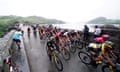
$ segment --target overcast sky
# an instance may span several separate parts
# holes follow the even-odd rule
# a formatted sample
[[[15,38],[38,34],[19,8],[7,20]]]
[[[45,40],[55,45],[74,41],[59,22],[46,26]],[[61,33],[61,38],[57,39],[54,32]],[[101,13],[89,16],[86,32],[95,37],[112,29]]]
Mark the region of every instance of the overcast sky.
[[[28,16],[35,15],[44,17],[49,18],[53,18],[61,20],[68,22],[83,22],[88,21],[92,19],[97,17],[102,16],[109,18],[115,19],[119,18],[120,20],[120,0],[0,0],[0,15],[13,15],[24,16]]]

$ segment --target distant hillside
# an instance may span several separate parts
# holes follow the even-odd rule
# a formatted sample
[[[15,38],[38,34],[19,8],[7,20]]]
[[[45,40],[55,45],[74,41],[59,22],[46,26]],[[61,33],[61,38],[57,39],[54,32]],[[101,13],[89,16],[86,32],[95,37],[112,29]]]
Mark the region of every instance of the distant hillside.
[[[64,21],[53,19],[48,19],[43,17],[35,16],[31,16],[27,17],[15,16],[11,15],[9,16],[0,16],[0,37],[4,37],[3,36],[7,31],[8,33],[9,28],[10,28],[16,23],[22,22],[23,23],[36,24],[59,24],[66,23]]]
[[[104,17],[100,17],[96,18],[92,20],[88,21],[88,23],[97,24],[120,24],[120,20],[108,19]]]
[[[48,19],[43,17],[35,16],[30,16],[22,18],[22,21],[31,23],[40,24],[62,24],[66,22],[60,20],[54,19]]]

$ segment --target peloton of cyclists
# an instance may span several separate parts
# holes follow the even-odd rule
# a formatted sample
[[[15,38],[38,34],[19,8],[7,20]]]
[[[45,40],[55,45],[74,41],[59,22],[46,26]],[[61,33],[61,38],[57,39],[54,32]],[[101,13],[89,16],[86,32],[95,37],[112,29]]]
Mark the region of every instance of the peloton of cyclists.
[[[81,39],[79,31],[73,31],[75,30],[71,31],[65,31],[62,29],[53,27],[51,24],[50,26],[46,27],[40,26],[39,31],[41,36],[42,34],[43,36],[44,32],[49,40],[47,42],[47,46],[50,51],[49,53],[48,51],[49,55],[52,50],[51,48],[55,48],[56,50],[60,51],[60,48],[63,48],[65,43],[69,41],[72,43],[77,40]],[[103,59],[103,58],[113,66],[115,66],[115,65],[110,58],[109,59],[108,53],[112,54],[112,56],[116,57],[112,51],[112,48],[108,46],[113,44],[109,41],[108,41],[110,37],[110,36],[105,34],[100,37],[101,36],[97,36],[96,32],[99,33],[97,32],[101,33],[101,30],[97,29],[94,36],[95,36],[94,40],[94,44],[96,45],[91,46],[94,49],[90,48],[89,51],[93,53],[94,57],[93,55],[94,60],[98,61],[98,62]],[[97,50],[95,46],[95,48],[93,46],[97,45],[96,46],[99,47]],[[49,56],[50,58],[51,61],[51,56]]]

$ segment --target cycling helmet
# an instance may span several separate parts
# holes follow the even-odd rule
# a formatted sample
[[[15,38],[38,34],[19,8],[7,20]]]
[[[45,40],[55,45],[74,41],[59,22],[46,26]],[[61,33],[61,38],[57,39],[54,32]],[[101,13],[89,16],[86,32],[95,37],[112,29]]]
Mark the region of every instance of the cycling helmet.
[[[107,47],[111,49],[113,49],[113,47],[114,43],[110,41],[106,41],[104,42]]]
[[[66,32],[62,35],[67,36],[68,32]]]
[[[105,44],[108,45],[113,45],[113,42],[109,41],[105,41]]]
[[[53,38],[55,37],[50,37],[49,39],[50,41],[55,39]]]
[[[105,40],[107,40],[111,37],[107,34],[103,34],[105,35],[102,35],[102,38]]]

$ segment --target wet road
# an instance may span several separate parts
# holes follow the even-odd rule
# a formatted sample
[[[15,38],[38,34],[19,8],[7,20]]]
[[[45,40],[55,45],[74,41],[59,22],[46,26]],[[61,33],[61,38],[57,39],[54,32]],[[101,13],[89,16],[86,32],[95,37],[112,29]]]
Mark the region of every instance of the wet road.
[[[38,32],[37,33],[35,36],[32,31],[29,38],[27,35],[27,27],[23,27],[24,32],[25,30],[24,39],[26,51],[28,58],[29,65],[30,67],[30,71],[33,72],[58,72],[54,66],[54,64],[50,62],[46,52],[45,46],[46,42],[44,40],[40,40]],[[78,51],[74,54],[71,53],[71,59],[68,61],[66,61],[61,57],[63,65],[63,69],[64,68],[62,72],[101,72],[100,69],[100,67],[99,67],[96,69],[94,69],[94,68],[90,66],[86,66],[85,64],[81,63],[80,59],[79,59],[77,54],[78,54],[79,49],[76,50]]]

